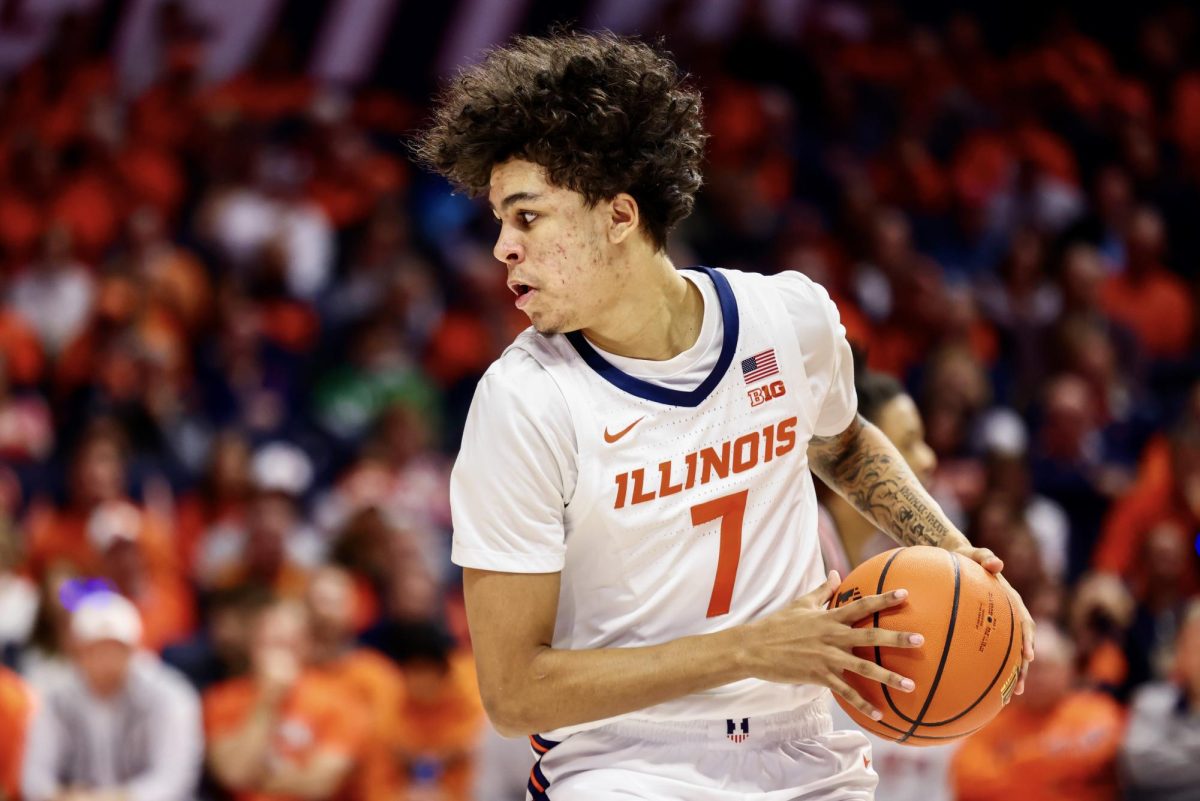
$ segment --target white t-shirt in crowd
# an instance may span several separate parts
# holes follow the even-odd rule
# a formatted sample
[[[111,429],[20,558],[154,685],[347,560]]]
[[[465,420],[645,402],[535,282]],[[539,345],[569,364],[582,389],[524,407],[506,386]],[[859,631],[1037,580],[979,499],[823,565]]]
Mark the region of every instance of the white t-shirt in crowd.
[[[600,353],[579,334],[544,336],[529,329],[490,367],[476,390],[451,484],[454,531],[452,559],[464,567],[509,572],[562,572],[553,647],[575,649],[648,645],[726,628],[768,615],[818,585],[825,578],[816,533],[816,502],[805,450],[810,437],[837,435],[851,423],[857,409],[851,354],[835,307],[825,290],[798,272],[767,277],[720,269],[682,272],[702,290],[705,312],[697,343],[671,360],[653,362]],[[659,720],[739,718],[793,709],[816,698],[822,688],[746,680],[642,710],[631,717]],[[600,722],[547,734],[550,739]]]

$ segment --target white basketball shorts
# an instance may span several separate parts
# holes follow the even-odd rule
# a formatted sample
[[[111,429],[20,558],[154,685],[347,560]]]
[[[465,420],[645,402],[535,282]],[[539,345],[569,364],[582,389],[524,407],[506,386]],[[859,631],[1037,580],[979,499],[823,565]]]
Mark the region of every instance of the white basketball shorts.
[[[811,703],[789,712],[734,720],[663,722],[621,720],[553,742],[535,735],[531,740],[536,759],[527,786],[527,801],[847,801],[872,801],[878,778],[871,765],[869,742],[860,731],[833,731],[827,692]]]

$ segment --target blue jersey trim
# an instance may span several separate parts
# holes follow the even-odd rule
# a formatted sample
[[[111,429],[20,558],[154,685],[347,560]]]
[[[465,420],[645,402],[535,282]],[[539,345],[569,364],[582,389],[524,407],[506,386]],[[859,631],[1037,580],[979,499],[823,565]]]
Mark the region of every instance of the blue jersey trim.
[[[568,340],[586,364],[608,382],[628,394],[665,405],[696,407],[703,403],[724,377],[733,360],[738,343],[740,324],[737,302],[727,279],[716,270],[706,267],[695,267],[711,278],[716,290],[723,321],[723,338],[722,349],[716,365],[706,379],[695,390],[686,391],[667,388],[639,379],[624,372],[603,358],[587,341],[579,330],[565,334]]]

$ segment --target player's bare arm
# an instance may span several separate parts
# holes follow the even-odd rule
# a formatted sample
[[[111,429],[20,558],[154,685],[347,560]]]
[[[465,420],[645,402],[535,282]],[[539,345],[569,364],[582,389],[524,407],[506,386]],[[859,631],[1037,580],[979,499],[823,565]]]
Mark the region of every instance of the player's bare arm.
[[[808,450],[811,470],[883,531],[903,545],[930,545],[961,553],[997,575],[1003,568],[1003,563],[990,549],[974,547],[965,535],[956,528],[923,486],[894,445],[875,425],[858,415],[844,431],[834,436],[813,438]],[[1024,640],[1023,664],[1016,694],[1023,692],[1025,675],[1030,661],[1034,658],[1034,622],[1020,597],[1002,575],[998,575],[1020,610]]]
[[[491,719],[501,733],[512,736],[550,730],[616,716],[746,678],[825,685],[851,701],[867,716],[876,711],[842,679],[842,670],[850,670],[906,692],[913,688],[907,679],[851,654],[856,646],[918,647],[920,636],[871,628],[855,629],[853,623],[880,610],[903,603],[905,591],[866,597],[832,611],[825,608],[841,580],[834,572],[826,582],[785,609],[753,623],[646,647],[570,650],[551,648],[559,591],[559,574],[519,574],[465,569],[464,592],[483,701]]]
[[[942,545],[946,538],[965,540],[926,491],[895,447],[878,428],[858,415],[843,433],[830,437],[815,437],[809,444],[810,467],[825,483],[840,494],[882,530],[904,545]]]

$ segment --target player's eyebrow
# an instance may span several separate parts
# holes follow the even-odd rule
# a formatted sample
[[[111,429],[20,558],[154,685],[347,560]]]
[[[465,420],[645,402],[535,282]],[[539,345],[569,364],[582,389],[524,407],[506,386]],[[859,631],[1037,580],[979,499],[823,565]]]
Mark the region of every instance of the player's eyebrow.
[[[504,211],[513,204],[519,202],[535,200],[539,199],[542,195],[532,192],[522,191],[510,194],[503,199],[500,204],[500,210]],[[490,204],[493,210],[497,209],[494,205]]]

